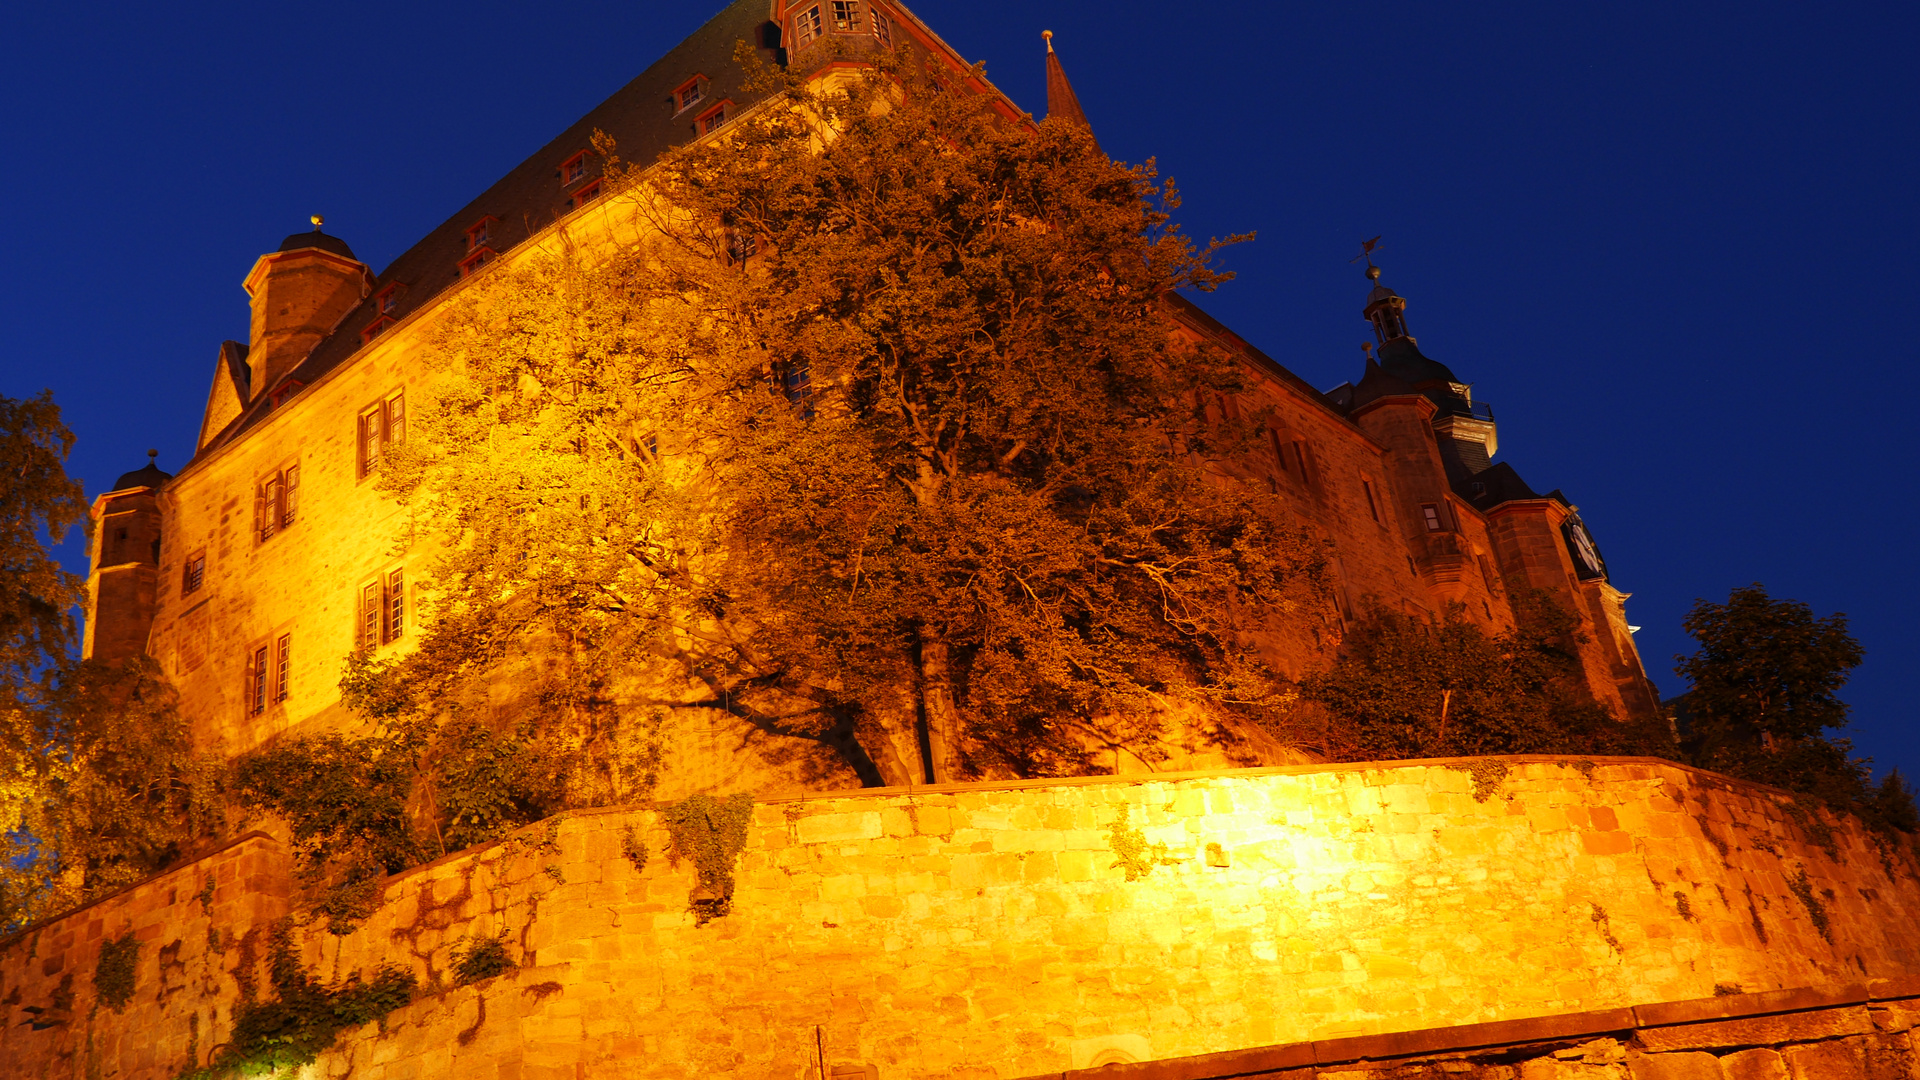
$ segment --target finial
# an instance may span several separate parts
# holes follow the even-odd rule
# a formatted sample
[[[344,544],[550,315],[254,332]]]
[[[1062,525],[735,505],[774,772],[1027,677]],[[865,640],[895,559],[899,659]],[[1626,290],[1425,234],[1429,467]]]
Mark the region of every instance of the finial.
[[[1052,39],[1054,33],[1050,30],[1043,30],[1042,36],[1046,43],[1047,50],[1049,53],[1053,52]]]
[[[1368,360],[1371,360],[1373,345],[1371,342],[1363,342],[1362,345],[1363,352]]]
[[[314,227],[314,232],[320,232],[324,221],[321,215],[315,214],[310,216],[310,220]]]
[[[149,460],[150,458],[149,465],[152,466],[156,465],[158,449],[148,449]]]
[[[1369,265],[1365,272],[1365,276],[1370,280],[1377,282],[1381,275],[1381,271],[1377,266]]]

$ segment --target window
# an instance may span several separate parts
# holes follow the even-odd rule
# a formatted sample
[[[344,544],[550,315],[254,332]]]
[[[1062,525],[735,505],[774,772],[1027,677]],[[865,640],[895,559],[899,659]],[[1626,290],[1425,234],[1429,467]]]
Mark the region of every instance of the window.
[[[467,247],[471,251],[490,246],[493,237],[491,226],[499,220],[488,214],[467,230]]]
[[[560,170],[563,186],[571,186],[586,178],[587,172],[588,151],[580,151],[563,163]]]
[[[830,0],[830,7],[834,31],[839,32],[857,32],[860,28],[858,4],[857,0]]]
[[[696,76],[685,83],[674,92],[675,112],[683,111],[705,99],[706,81],[705,76]]]
[[[784,395],[790,404],[801,405],[807,403],[811,395],[810,365],[808,361],[802,360],[784,365],[781,383]]]
[[[290,397],[301,389],[304,384],[297,380],[288,379],[270,393],[271,408],[278,408]]]
[[[1378,506],[1372,483],[1369,479],[1363,478],[1362,485],[1371,518],[1377,523],[1381,522]]]
[[[870,6],[869,10],[873,33],[881,43],[889,46],[893,45],[892,20],[876,8]]]
[[[406,290],[404,283],[392,282],[387,285],[376,294],[377,310],[383,315],[391,315],[397,310],[400,301]]]
[[[292,525],[296,522],[300,475],[299,465],[292,464],[270,474],[260,483],[257,516],[259,541],[264,542]]]
[[[204,584],[206,560],[206,553],[202,551],[188,557],[184,564],[182,583],[182,596],[189,595],[199,590]]]
[[[470,255],[460,263],[461,277],[469,276],[493,261],[495,254],[491,249],[483,248]]]
[[[361,649],[368,650],[397,640],[404,635],[406,606],[403,570],[396,568],[362,585],[356,635]]]
[[[574,209],[598,197],[601,192],[602,187],[599,180],[595,180],[579,189],[566,203],[568,209]]]
[[[388,448],[405,441],[405,418],[404,391],[395,391],[383,399],[362,410],[358,418],[356,439],[359,477],[364,478],[377,470],[381,457]]]
[[[698,117],[695,122],[697,132],[702,135],[710,134],[725,124],[728,118],[728,107],[731,103],[723,101]]]
[[[274,661],[275,669],[273,697],[275,701],[286,701],[289,691],[290,651],[290,634],[283,634],[276,640]]]
[[[380,335],[388,326],[392,325],[395,320],[383,314],[376,317],[361,333],[363,344],[370,342]]]
[[[1446,531],[1445,524],[1437,504],[1422,504],[1421,509],[1426,530],[1430,532],[1437,532]]]
[[[246,670],[244,696],[248,715],[257,715],[265,711],[268,703],[269,653],[267,646],[262,645],[250,651]]]
[[[795,29],[796,47],[803,47],[823,34],[823,26],[820,7],[816,4],[795,15]]]

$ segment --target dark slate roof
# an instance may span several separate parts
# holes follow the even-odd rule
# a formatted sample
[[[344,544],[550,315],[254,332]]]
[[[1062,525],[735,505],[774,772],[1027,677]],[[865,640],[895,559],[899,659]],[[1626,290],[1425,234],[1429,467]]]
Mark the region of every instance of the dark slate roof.
[[[1509,463],[1503,462],[1493,465],[1473,477],[1469,489],[1458,493],[1466,498],[1478,509],[1485,511],[1508,501],[1539,499],[1543,497],[1532,490]]]
[[[326,251],[358,261],[349,246],[341,238],[326,234],[316,228],[311,231],[292,234],[285,239],[276,251],[283,252],[312,248]]]
[[[1351,388],[1347,405],[1348,409],[1356,409],[1378,399],[1386,397],[1418,394],[1411,383],[1389,372],[1369,355],[1366,361],[1362,379]]]
[[[171,479],[173,475],[156,468],[157,451],[149,451],[149,461],[143,468],[121,475],[115,482],[112,491],[119,491],[141,487],[158,489]]]
[[[1384,285],[1376,284],[1369,294],[1366,301],[1365,306],[1370,308],[1373,304],[1381,300],[1398,298],[1398,294]]]
[[[763,33],[769,10],[768,0],[734,0],[708,22],[427,235],[378,274],[373,291],[289,374],[308,386],[351,358],[362,345],[360,333],[379,314],[374,299],[389,282],[404,283],[406,293],[395,315],[403,317],[460,280],[459,263],[467,256],[466,232],[484,216],[492,218],[490,247],[503,254],[570,211],[572,194],[597,176],[598,162],[590,159],[589,175],[571,186],[563,185],[558,169],[572,155],[588,149],[595,129],[614,137],[617,155],[625,162],[646,165],[665,151],[694,137],[694,119],[713,104],[727,99],[742,107],[752,102],[740,87],[744,75],[733,56],[736,41],[748,41],[767,62],[785,58]],[[272,407],[269,395],[263,395],[199,452],[204,455],[232,440],[265,417]],[[708,92],[699,104],[678,112],[674,92],[696,75],[709,79]],[[288,238],[311,246],[313,233]]]
[[[1436,383],[1460,383],[1459,379],[1445,365],[1424,356],[1411,338],[1396,338],[1380,345],[1378,349],[1380,367],[1388,374],[1421,391]]]

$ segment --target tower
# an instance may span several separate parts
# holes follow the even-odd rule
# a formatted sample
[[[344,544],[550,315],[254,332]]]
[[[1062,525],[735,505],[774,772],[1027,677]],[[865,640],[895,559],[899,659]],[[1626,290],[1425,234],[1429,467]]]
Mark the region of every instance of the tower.
[[[121,475],[110,490],[97,497],[91,508],[92,556],[88,591],[91,602],[82,642],[82,655],[88,659],[119,660],[144,654],[157,606],[158,565],[160,561],[162,513],[158,493],[172,477],[157,467],[157,451],[150,449],[147,466]]]

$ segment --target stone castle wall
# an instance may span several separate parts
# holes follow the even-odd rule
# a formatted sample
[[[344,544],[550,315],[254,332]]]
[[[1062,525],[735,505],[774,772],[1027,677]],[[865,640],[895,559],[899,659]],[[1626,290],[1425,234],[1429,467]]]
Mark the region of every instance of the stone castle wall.
[[[313,924],[294,931],[305,965],[325,980],[395,962],[418,973],[423,993],[383,1023],[346,1034],[313,1075],[370,1078],[819,1076],[818,1045],[830,1071],[870,1069],[882,1077],[1019,1077],[1083,1067],[1697,998],[1920,975],[1920,882],[1906,853],[1882,854],[1858,827],[1795,810],[1785,793],[1641,759],[1482,759],[878,790],[758,803],[730,915],[699,927],[687,910],[693,870],[664,858],[665,834],[651,809],[572,813],[389,879],[379,912],[347,937]],[[244,983],[265,989],[266,932],[290,904],[286,854],[273,839],[259,836],[0,944],[0,1055],[9,1076],[171,1077],[210,1058],[228,1038]],[[92,982],[102,943],[130,931],[140,943],[131,999],[120,1013],[100,1004]],[[516,969],[473,985],[453,986],[454,947],[503,933]],[[651,853],[642,867],[623,853],[632,837]]]

